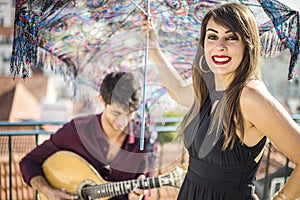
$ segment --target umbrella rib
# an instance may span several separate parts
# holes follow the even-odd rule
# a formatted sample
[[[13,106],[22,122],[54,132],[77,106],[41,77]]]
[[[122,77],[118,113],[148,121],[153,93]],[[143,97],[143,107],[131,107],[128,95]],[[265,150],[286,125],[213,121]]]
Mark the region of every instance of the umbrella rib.
[[[129,0],[139,9],[147,16],[148,16],[148,13],[134,1],[133,0]]]

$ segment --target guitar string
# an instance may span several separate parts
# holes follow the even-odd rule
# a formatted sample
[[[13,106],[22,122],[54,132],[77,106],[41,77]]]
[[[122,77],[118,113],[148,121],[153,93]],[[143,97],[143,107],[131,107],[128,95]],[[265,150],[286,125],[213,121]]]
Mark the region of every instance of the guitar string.
[[[96,198],[97,198],[120,195],[125,194],[130,192],[136,187],[140,187],[144,189],[149,189],[154,188],[161,187],[160,180],[159,182],[159,177],[152,177],[148,178],[139,180],[134,180],[124,181],[113,183],[104,184],[93,186],[87,187],[83,187],[81,192],[87,196],[89,197]],[[128,188],[126,192],[126,190],[125,183],[128,187],[128,182],[131,186],[131,188]],[[150,183],[150,182],[152,182],[152,187]],[[120,191],[120,193],[117,192]]]

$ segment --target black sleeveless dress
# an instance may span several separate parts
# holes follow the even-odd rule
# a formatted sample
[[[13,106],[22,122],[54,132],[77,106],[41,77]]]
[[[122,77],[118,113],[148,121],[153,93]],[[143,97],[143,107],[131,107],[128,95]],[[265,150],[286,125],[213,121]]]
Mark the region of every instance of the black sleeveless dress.
[[[223,132],[216,130],[209,134],[207,134],[210,125],[211,117],[215,112],[211,112],[212,104],[223,96],[224,92],[215,92],[210,92],[210,97],[206,100],[199,113],[186,128],[184,133],[185,145],[189,152],[189,165],[187,173],[178,196],[178,200],[249,200],[253,199],[255,189],[254,184],[255,178],[261,159],[257,164],[254,160],[264,148],[266,141],[266,136],[259,143],[252,147],[244,146],[239,139],[237,139],[233,148],[231,149],[222,150],[222,146],[224,139],[222,136]]]

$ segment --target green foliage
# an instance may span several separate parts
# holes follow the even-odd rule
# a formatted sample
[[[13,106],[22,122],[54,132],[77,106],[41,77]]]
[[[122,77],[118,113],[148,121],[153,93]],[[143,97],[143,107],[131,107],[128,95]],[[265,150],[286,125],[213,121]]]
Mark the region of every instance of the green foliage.
[[[158,140],[160,145],[163,145],[165,143],[171,142],[175,137],[177,134],[177,132],[173,131],[171,132],[159,132],[158,135]]]
[[[158,132],[158,140],[160,145],[171,142],[177,135],[177,132],[175,131],[160,131],[162,132]],[[165,118],[174,117],[181,117],[180,111],[179,113],[178,110],[172,110],[168,112],[164,115]],[[177,122],[165,122],[164,126],[178,126],[179,123]]]

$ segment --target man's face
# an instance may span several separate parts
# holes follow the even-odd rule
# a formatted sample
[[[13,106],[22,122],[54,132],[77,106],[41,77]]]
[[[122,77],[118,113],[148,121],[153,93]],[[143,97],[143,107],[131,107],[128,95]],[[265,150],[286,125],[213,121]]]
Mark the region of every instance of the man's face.
[[[113,131],[123,131],[126,127],[131,119],[133,118],[134,114],[134,112],[129,112],[128,109],[125,110],[120,106],[117,104],[113,103],[111,104],[107,104],[105,105],[105,109],[103,112],[103,119],[102,123],[106,123],[106,125],[110,127]]]

